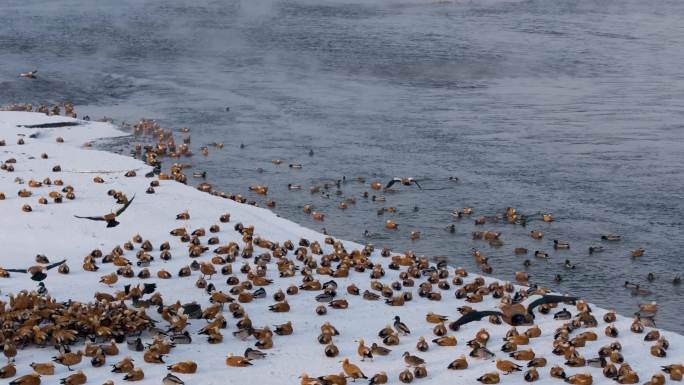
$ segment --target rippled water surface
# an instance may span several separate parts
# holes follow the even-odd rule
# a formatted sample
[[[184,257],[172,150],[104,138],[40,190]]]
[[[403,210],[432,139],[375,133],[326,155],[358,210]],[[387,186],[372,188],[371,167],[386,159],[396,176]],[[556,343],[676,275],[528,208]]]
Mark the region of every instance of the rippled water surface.
[[[225,149],[192,159],[196,168],[208,171],[208,180],[219,190],[246,194],[249,184],[266,183],[278,213],[310,227],[327,229],[334,236],[436,256],[447,256],[453,264],[477,270],[469,251],[475,246],[489,257],[495,276],[511,279],[515,271],[525,270],[523,259],[533,259],[528,271],[535,283],[584,296],[596,303],[631,315],[640,303],[656,300],[660,304],[659,325],[684,333],[684,323],[676,312],[684,306],[684,287],[671,284],[673,276],[683,273],[684,193],[684,2],[667,0],[479,1],[237,1],[181,0],[115,2],[4,0],[0,14],[0,103],[74,101],[78,112],[130,121],[143,117],[155,118],[169,128],[190,127],[194,149],[213,141],[225,142]],[[493,248],[471,238],[472,218],[453,222],[451,209],[473,206],[476,215],[493,215],[512,205],[524,213],[552,212],[555,222],[532,221],[525,227],[489,223],[482,228],[502,232],[503,248]],[[424,188],[403,187],[380,204],[360,197],[369,187],[354,181],[356,176],[385,181],[394,176],[414,176]],[[623,234],[623,242],[605,245],[605,253],[588,255],[588,246],[600,243],[599,235],[606,232]],[[309,186],[344,177],[338,196],[333,185],[329,198],[307,192]],[[549,262],[513,254],[516,245],[550,251]],[[642,282],[652,295],[635,296],[621,285],[626,280]],[[315,222],[301,210],[308,202],[327,215],[324,222]],[[553,251],[552,239],[570,240],[571,250]],[[357,196],[357,204],[344,211],[335,207],[342,199]],[[38,80],[18,79],[17,73],[39,68]],[[545,239],[536,242],[526,235],[534,228],[546,232]],[[644,246],[647,256],[633,261],[628,251]],[[399,222],[399,229],[390,233],[382,227],[387,218]],[[397,213],[375,214],[381,206],[398,208]],[[573,271],[562,268],[566,257],[578,266]],[[302,191],[287,191],[288,182],[305,186]],[[410,231],[422,231],[422,240],[410,241]],[[288,163],[303,163],[301,171],[288,168]],[[655,282],[646,282],[648,271],[656,274]],[[560,285],[552,281],[556,273],[564,277]],[[455,222],[455,235],[443,228]],[[270,163],[275,157],[284,161],[279,167]]]

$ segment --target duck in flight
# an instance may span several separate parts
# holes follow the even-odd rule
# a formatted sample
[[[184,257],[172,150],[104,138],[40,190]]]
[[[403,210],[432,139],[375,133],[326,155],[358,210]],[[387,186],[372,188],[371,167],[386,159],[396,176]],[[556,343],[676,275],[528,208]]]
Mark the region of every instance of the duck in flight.
[[[46,271],[58,266],[66,262],[66,258],[64,260],[45,266],[38,265],[30,267],[26,269],[6,269],[7,272],[24,273],[31,274],[31,279],[39,282],[44,280],[47,276]]]
[[[389,189],[390,187],[396,183],[401,183],[402,185],[409,186],[414,183],[418,188],[422,190],[422,188],[419,184],[413,177],[405,178],[394,177],[385,187],[385,189]]]
[[[535,316],[533,312],[534,308],[540,305],[563,302],[567,301],[572,302],[579,300],[579,298],[566,296],[552,295],[545,295],[530,303],[526,308],[521,304],[506,305],[501,311],[475,311],[467,313],[450,325],[453,330],[458,330],[459,327],[473,321],[478,321],[485,317],[493,315],[500,317],[507,323],[512,326],[531,325],[533,324]]]
[[[36,74],[38,71],[39,70],[35,70],[24,73],[20,73],[20,75],[18,76],[31,79],[37,79]]]
[[[120,222],[116,221],[116,218],[124,212],[130,205],[134,201],[135,195],[118,210],[114,213],[111,213],[100,216],[79,216],[75,215],[76,218],[93,220],[96,221],[107,221],[107,228],[116,227]]]

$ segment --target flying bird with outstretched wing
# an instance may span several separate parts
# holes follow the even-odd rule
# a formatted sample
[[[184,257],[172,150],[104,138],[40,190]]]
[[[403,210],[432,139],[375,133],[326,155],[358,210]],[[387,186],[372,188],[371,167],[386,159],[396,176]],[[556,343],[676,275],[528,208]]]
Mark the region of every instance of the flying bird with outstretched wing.
[[[389,189],[390,187],[396,183],[399,183],[406,186],[410,186],[411,184],[415,184],[418,188],[422,190],[422,188],[419,184],[413,177],[405,178],[394,177],[385,187],[385,189]]]
[[[493,315],[498,316],[504,315],[498,311],[472,311],[465,314],[457,320],[451,323],[449,326],[452,330],[458,330],[461,326],[474,321],[478,321],[485,317]]]
[[[544,295],[530,303],[526,308],[520,304],[505,305],[501,307],[501,311],[475,311],[467,313],[460,318],[449,325],[452,330],[457,330],[461,326],[474,321],[478,321],[487,316],[494,315],[500,316],[501,319],[508,324],[514,326],[529,325],[533,324],[535,316],[533,312],[534,308],[544,304],[564,302],[573,302],[580,299],[577,297],[554,295]]]
[[[76,218],[93,220],[96,221],[107,221],[107,228],[116,227],[120,223],[115,219],[124,212],[128,208],[135,198],[135,195],[127,202],[120,209],[113,213],[106,214],[102,216],[79,216],[75,215]]]
[[[564,302],[574,302],[579,300],[581,298],[577,297],[555,295],[545,295],[533,301],[527,306],[527,310],[528,314],[534,315],[533,311],[535,307],[545,304],[557,303]]]
[[[35,70],[24,73],[20,73],[20,75],[18,76],[25,78],[36,79],[36,74],[38,71],[37,69]]]
[[[35,281],[43,281],[47,276],[46,271],[58,266],[66,262],[66,258],[64,260],[45,266],[40,265],[32,266],[26,269],[4,269],[8,272],[22,273],[26,273],[31,274],[31,279]]]

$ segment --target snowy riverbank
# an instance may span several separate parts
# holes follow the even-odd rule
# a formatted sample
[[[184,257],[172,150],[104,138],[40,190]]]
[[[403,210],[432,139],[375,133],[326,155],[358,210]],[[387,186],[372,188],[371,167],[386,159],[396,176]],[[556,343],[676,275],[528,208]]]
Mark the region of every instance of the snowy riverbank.
[[[155,283],[166,304],[196,302],[204,308],[210,305],[207,292],[194,286],[201,273],[193,270],[189,277],[179,278],[177,272],[194,260],[210,262],[215,244],[197,259],[189,258],[187,245],[168,233],[181,226],[190,231],[218,224],[221,231],[200,237],[206,246],[207,238],[217,236],[223,246],[232,241],[244,248],[242,236],[232,228],[238,223],[254,227],[254,236],[281,244],[290,239],[296,246],[301,238],[319,242],[327,254],[333,249],[325,243],[326,236],[276,216],[271,211],[212,196],[171,180],[162,180],[153,195],[145,193],[152,179],[144,177],[152,168],[135,159],[91,149],[83,144],[98,139],[126,135],[107,123],[83,122],[79,125],[53,128],[26,128],[25,125],[75,121],[66,117],[20,112],[0,112],[0,139],[6,142],[0,149],[0,162],[15,158],[14,172],[0,171],[0,191],[6,195],[0,202],[1,266],[6,269],[25,268],[36,264],[33,257],[43,253],[53,262],[66,258],[70,271],[68,275],[51,270],[44,282],[51,296],[58,300],[93,301],[94,292],[114,293],[123,290],[125,284]],[[328,309],[327,315],[317,316],[314,311],[319,304],[314,298],[320,291],[303,291],[286,297],[292,310],[280,313],[269,312],[273,293],[303,282],[299,271],[293,277],[280,278],[274,258],[269,264],[266,277],[274,281],[265,287],[266,297],[241,304],[256,328],[292,322],[294,334],[275,337],[265,359],[253,361],[253,367],[239,368],[225,366],[227,354],[242,355],[246,348],[254,347],[255,339],[242,340],[233,336],[237,321],[224,309],[228,325],[222,343],[208,344],[205,336],[196,334],[207,322],[194,318],[188,328],[194,343],[175,347],[165,360],[170,363],[186,360],[195,360],[199,367],[196,374],[179,375],[187,384],[297,384],[302,373],[317,376],[342,372],[340,360],[347,357],[370,376],[382,371],[388,372],[389,383],[399,383],[398,374],[406,368],[401,353],[408,351],[425,359],[429,376],[413,382],[435,384],[476,383],[475,379],[488,372],[496,371],[494,360],[468,358],[468,370],[446,370],[449,363],[472,350],[466,344],[483,327],[492,335],[488,347],[500,358],[510,359],[500,349],[509,325],[492,325],[485,318],[448,333],[459,339],[456,347],[441,347],[431,343],[428,352],[418,352],[415,345],[420,335],[430,342],[435,337],[424,316],[430,312],[446,315],[451,322],[461,317],[456,308],[468,305],[480,310],[496,310],[499,300],[487,295],[481,303],[468,303],[454,296],[454,269],[449,267],[449,290],[432,289],[443,296],[440,302],[418,297],[418,286],[425,278],[415,279],[416,284],[394,292],[411,292],[414,299],[403,306],[387,306],[383,300],[371,301],[347,293],[346,287],[353,283],[363,292],[370,287],[369,269],[360,274],[351,269],[348,277],[336,278],[338,299],[347,299],[349,309]],[[660,371],[660,366],[684,362],[684,338],[677,334],[660,331],[671,345],[665,358],[653,357],[649,351],[654,342],[643,342],[644,335],[630,332],[631,319],[618,316],[615,326],[619,329],[618,339],[605,336],[604,310],[592,307],[599,326],[574,332],[595,331],[599,339],[576,349],[587,359],[597,357],[599,348],[616,340],[621,341],[624,358],[639,375],[641,384]],[[89,272],[82,269],[83,258],[96,248],[106,253],[130,240],[137,234],[151,242],[153,260],[148,268],[152,277],[147,279],[121,278],[111,286],[99,282],[101,277],[116,271],[117,266],[98,262],[99,272]],[[547,315],[537,314],[537,323],[543,334],[520,349],[530,348],[549,361],[545,368],[539,368],[540,383],[561,382],[549,376],[549,368],[565,363],[564,357],[552,354],[554,333],[566,321],[554,320],[553,315],[560,307]],[[412,334],[400,337],[400,344],[388,355],[361,362],[355,341],[363,338],[367,345],[382,342],[377,333],[398,315],[409,326]],[[108,357],[108,364],[113,364],[128,354],[145,373],[143,383],[158,384],[167,372],[165,365],[145,364],[142,352],[129,351],[124,342],[117,357]],[[106,214],[121,207],[106,193],[111,188],[136,199],[118,219],[120,226],[108,228],[103,223],[73,217]],[[74,187],[75,199],[58,203],[38,204],[38,198],[62,189],[56,186],[28,187],[29,180],[42,181],[46,178],[58,179]],[[17,377],[31,372],[30,362],[47,362],[57,352],[51,348],[28,347],[16,356]],[[24,290],[36,290],[36,283],[25,274],[11,273],[10,278],[0,279],[1,301],[9,302],[8,295]],[[324,345],[318,343],[319,327],[325,322],[331,322],[341,334],[332,338],[340,353],[335,359],[324,356]],[[91,384],[100,384],[110,379],[123,384],[123,375],[112,373],[106,368],[94,368],[85,360],[73,368],[83,370]],[[386,275],[378,281],[388,285],[399,280],[399,271],[389,269],[390,258],[383,258],[377,249],[370,260],[382,264]],[[615,383],[602,375],[601,368],[588,367],[564,368],[567,374],[592,373],[595,385]],[[247,262],[255,269],[254,261],[239,256],[232,264],[233,274],[242,282],[248,278],[239,269]],[[215,266],[219,272],[208,281],[226,294],[231,288],[220,271],[222,266]],[[66,368],[58,366],[54,376],[43,376],[43,383],[53,383],[69,374]],[[172,259],[163,262],[159,257],[159,246],[168,240]],[[134,264],[140,244],[135,244],[135,250],[125,252],[136,274],[142,269]],[[500,377],[503,383],[524,383],[523,375],[518,373]],[[343,241],[346,251],[362,249],[361,245]],[[171,273],[172,279],[158,279],[157,272],[163,269]],[[31,190],[32,196],[23,198],[16,194],[21,189]],[[219,216],[230,212],[230,223],[219,223]],[[152,306],[146,313],[157,320],[161,318]],[[189,220],[177,220],[176,215],[188,211]],[[270,252],[255,245],[254,256]],[[333,278],[315,274],[315,278],[325,282]],[[24,204],[31,205],[32,212],[21,211]],[[476,277],[472,274],[462,279],[467,283]],[[135,171],[136,177],[124,176],[130,170]],[[99,175],[105,183],[92,182]],[[167,322],[160,321],[158,327],[167,328]],[[290,252],[287,257],[301,265]],[[564,305],[575,314],[575,306]],[[495,280],[486,277],[487,285]],[[527,325],[517,329],[524,333]],[[52,171],[58,165],[62,171]]]

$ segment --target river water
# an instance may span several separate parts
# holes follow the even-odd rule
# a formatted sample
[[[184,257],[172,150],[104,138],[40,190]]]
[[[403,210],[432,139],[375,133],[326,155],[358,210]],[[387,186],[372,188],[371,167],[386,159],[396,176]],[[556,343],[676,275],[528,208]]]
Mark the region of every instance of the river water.
[[[217,189],[248,195],[249,184],[267,184],[278,214],[310,227],[326,230],[337,237],[447,258],[454,264],[477,271],[469,250],[475,246],[489,257],[496,276],[511,280],[515,271],[528,270],[532,281],[559,291],[581,295],[600,305],[631,315],[640,303],[658,301],[660,309],[657,320],[663,327],[684,333],[684,323],[677,312],[684,306],[684,287],[671,284],[675,274],[683,274],[684,216],[684,2],[667,0],[435,1],[187,0],[94,2],[83,0],[62,1],[4,0],[0,12],[0,104],[19,102],[46,103],[73,101],[79,113],[133,122],[142,117],[155,118],[168,128],[190,127],[194,150],[211,141],[224,142],[225,148],[191,159]],[[510,205],[525,213],[551,212],[555,222],[530,221],[526,228],[501,223],[474,227],[472,218],[453,221],[450,210],[472,206],[476,215],[494,215]],[[355,181],[356,176],[385,182],[395,176],[415,176],[423,188],[402,187],[381,203],[360,197],[369,187]],[[505,245],[499,249],[471,239],[470,233],[482,228],[501,232]],[[330,198],[308,193],[308,186],[344,177],[348,182],[330,188]],[[622,234],[622,242],[606,244],[604,253],[589,255],[588,246],[599,244],[602,233]],[[512,254],[516,246],[549,251],[549,262]],[[624,280],[639,282],[653,294],[638,297],[622,287]],[[309,202],[326,215],[325,222],[314,222],[301,208]],[[570,240],[571,250],[553,251],[552,239]],[[355,196],[358,202],[345,211],[335,207],[342,199]],[[37,80],[19,79],[16,74],[38,68]],[[527,235],[534,228],[545,232],[544,240],[534,241]],[[630,249],[646,248],[645,257],[630,259]],[[400,223],[396,232],[383,229],[388,218]],[[382,206],[398,208],[396,213],[376,214]],[[421,240],[410,241],[410,231],[421,231]],[[577,266],[573,271],[562,268],[566,258]],[[302,185],[304,190],[288,191],[289,183]],[[303,163],[303,169],[289,169],[288,163]],[[443,228],[452,222],[457,226],[453,234]],[[646,280],[648,271],[656,274],[653,283]],[[522,265],[525,257],[533,261],[527,269]],[[277,167],[269,161],[277,158],[284,162]],[[555,274],[562,275],[562,283],[552,281]]]

